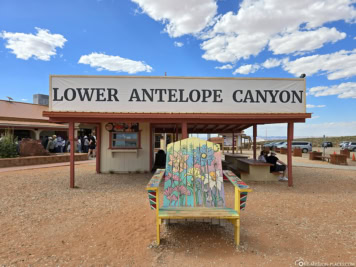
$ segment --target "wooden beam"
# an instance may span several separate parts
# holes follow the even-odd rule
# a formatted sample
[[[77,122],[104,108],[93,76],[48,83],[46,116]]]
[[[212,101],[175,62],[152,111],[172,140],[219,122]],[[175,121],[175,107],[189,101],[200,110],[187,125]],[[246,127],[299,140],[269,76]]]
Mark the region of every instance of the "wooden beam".
[[[288,149],[287,155],[287,159],[288,177],[288,186],[291,187],[293,186],[293,182],[292,167],[292,144],[294,128],[294,124],[292,123],[288,123],[287,142],[287,151]]]
[[[75,149],[74,130],[74,122],[69,122],[69,138],[71,146],[70,155],[70,188],[74,188],[75,186]]]
[[[224,133],[224,131],[228,130],[232,125],[227,125],[218,131],[221,133]],[[235,126],[234,124],[233,126]]]
[[[153,155],[154,151],[153,146],[153,126],[150,122],[149,131],[149,148],[150,146],[149,151],[149,166],[151,172],[153,165]]]
[[[198,124],[195,124],[192,130],[192,132],[193,134],[196,130],[198,126]]]
[[[100,164],[101,158],[101,124],[98,124],[96,128],[96,172],[99,173],[101,172],[101,162]]]
[[[256,146],[257,142],[256,144],[257,132],[257,126],[255,123],[253,126],[253,159],[255,160],[257,159],[257,155],[256,150],[257,150]]]
[[[210,124],[207,124],[206,126],[201,129],[201,132],[205,133],[203,132],[205,131],[209,128]]]
[[[175,141],[178,141],[178,127],[176,123],[175,128]]]
[[[305,118],[294,118],[290,119],[278,118],[261,118],[257,117],[249,119],[245,118],[230,118],[232,119],[224,118],[193,118],[189,119],[175,118],[136,118],[136,115],[135,118],[124,118],[120,119],[120,122],[125,123],[129,123],[146,122],[158,124],[161,123],[174,123],[180,124],[184,121],[190,124],[210,124],[208,125],[217,124],[234,124],[238,125],[247,124],[249,125],[254,124],[273,124],[278,123],[301,122],[305,122]],[[81,118],[75,117],[51,117],[49,121],[52,122],[61,122],[65,123],[70,121],[74,122],[87,123],[94,123],[111,121],[114,119],[110,117],[96,118],[85,117],[84,113]],[[115,121],[119,121],[116,118]]]
[[[235,135],[233,131],[232,136],[232,153],[235,154]]]
[[[182,125],[182,139],[184,139],[188,138],[188,131],[187,122],[183,122]]]
[[[212,133],[216,133],[220,130],[217,129],[222,125],[216,124],[218,125],[214,125],[214,127],[210,130]]]

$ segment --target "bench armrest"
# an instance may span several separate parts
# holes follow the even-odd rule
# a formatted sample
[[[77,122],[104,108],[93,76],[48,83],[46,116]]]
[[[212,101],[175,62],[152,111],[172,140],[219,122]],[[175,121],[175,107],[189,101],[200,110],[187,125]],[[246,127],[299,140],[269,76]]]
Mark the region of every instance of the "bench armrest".
[[[165,170],[166,169],[157,169],[156,171],[150,180],[146,187],[146,190],[154,190],[158,188],[161,181],[164,176]]]
[[[231,171],[229,170],[223,170],[223,173],[226,178],[241,192],[250,192],[253,190],[245,183]]]

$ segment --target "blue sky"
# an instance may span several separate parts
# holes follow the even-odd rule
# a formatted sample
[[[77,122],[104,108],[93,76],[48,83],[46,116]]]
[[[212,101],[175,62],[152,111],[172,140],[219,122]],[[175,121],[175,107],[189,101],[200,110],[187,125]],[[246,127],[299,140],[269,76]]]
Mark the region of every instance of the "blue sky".
[[[99,0],[63,1],[46,0],[40,1],[0,0],[0,100],[9,96],[18,101],[32,102],[32,95],[36,93],[48,94],[49,74],[102,75],[140,75],[163,76],[165,72],[170,76],[251,77],[298,77],[302,72],[307,74],[307,95],[308,112],[313,112],[313,118],[295,127],[295,136],[356,135],[356,1],[340,0],[309,1],[269,0],[252,1],[208,0]],[[285,125],[259,126],[258,133],[272,135],[286,135]]]

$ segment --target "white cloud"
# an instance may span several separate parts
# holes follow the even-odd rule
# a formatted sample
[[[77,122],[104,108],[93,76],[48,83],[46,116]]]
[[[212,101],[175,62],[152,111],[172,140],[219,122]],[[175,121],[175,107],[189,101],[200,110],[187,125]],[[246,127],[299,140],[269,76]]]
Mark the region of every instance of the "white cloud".
[[[309,119],[317,119],[321,117],[317,115],[314,116],[312,113],[312,117]]]
[[[269,68],[273,68],[281,65],[282,62],[283,61],[275,58],[270,58],[268,59],[263,63],[262,64],[263,67],[269,69]]]
[[[356,131],[356,121],[346,122],[336,122],[314,123],[312,119],[307,119],[305,123],[294,123],[294,138],[303,137],[321,137],[325,134],[327,136],[354,136]],[[281,124],[277,124],[259,125],[257,131],[258,135],[263,136],[265,135],[267,129],[268,136],[287,136],[287,123],[283,123]],[[247,128],[246,133],[252,137],[252,127],[248,129]]]
[[[179,42],[175,41],[174,44],[176,47],[181,47],[185,45],[181,42]]]
[[[317,97],[321,96],[338,95],[338,98],[356,98],[356,82],[350,82],[346,83],[342,83],[338,85],[328,86],[322,86],[314,87],[309,90],[309,94]]]
[[[227,64],[219,67],[215,67],[215,69],[219,69],[222,70],[227,69],[231,69],[234,67],[230,64]]]
[[[13,54],[15,54],[17,58],[27,60],[32,57],[40,60],[49,61],[51,56],[56,55],[56,47],[63,48],[64,44],[67,41],[62,34],[51,34],[49,30],[38,28],[34,28],[37,30],[37,34],[15,33],[3,31],[0,35],[3,39],[7,40],[5,47],[11,50]]]
[[[136,61],[128,59],[123,58],[119,56],[113,56],[104,54],[96,53],[92,53],[88,55],[84,55],[79,59],[78,63],[91,65],[90,66],[95,68],[99,71],[104,70],[119,72],[126,72],[132,74],[139,72],[152,72],[152,67],[148,65],[141,61]]]
[[[255,64],[254,65],[248,64],[249,65],[244,65],[236,69],[233,73],[234,75],[237,74],[237,73],[246,75],[247,74],[256,72],[260,67],[259,65]]]
[[[327,106],[325,105],[317,105],[307,104],[306,107],[309,108],[323,108]]]
[[[356,49],[351,51],[347,51],[343,50],[330,54],[319,55],[319,54],[299,58],[293,61],[286,61],[283,66],[283,69],[296,76],[298,76],[302,73],[306,73],[307,77],[320,72],[326,73],[329,80],[334,80],[344,78],[348,78],[356,75]]]
[[[22,102],[28,102],[28,99],[23,99],[25,98],[21,99]]]
[[[322,26],[326,23],[341,20],[352,23],[355,22],[356,12],[351,0],[316,0],[311,2],[310,0],[259,0],[255,1],[249,0],[243,0],[237,13],[229,12],[219,18],[212,30],[204,36],[207,40],[202,43],[201,48],[206,51],[202,58],[223,62],[235,62],[241,58],[246,59],[253,55],[256,56],[271,42],[271,49],[278,53],[287,53],[299,51],[310,51],[320,47],[326,42],[335,41],[343,38],[343,34],[334,29],[329,29]],[[288,46],[284,47],[280,43],[285,40]]]
[[[267,45],[268,41],[266,34],[262,33],[256,33],[254,34],[226,35],[218,35],[208,40],[204,41],[201,45],[201,47],[205,52],[202,57],[207,60],[211,60],[221,62],[221,63],[234,62],[242,58],[247,59],[252,55],[258,55],[261,50]]]
[[[338,31],[334,28],[329,28],[323,27],[313,31],[296,31],[291,33],[287,33],[281,36],[274,37],[270,40],[269,45],[269,50],[273,51],[274,54],[288,54],[292,53],[299,52],[311,51],[322,47],[325,43],[330,42],[334,43],[337,41],[345,38],[346,34]]]
[[[156,21],[161,21],[165,26],[165,31],[172,37],[178,37],[187,34],[197,34],[203,30],[213,19],[217,12],[217,5],[215,0],[182,0],[178,1],[174,0],[131,0],[139,5],[143,12]]]

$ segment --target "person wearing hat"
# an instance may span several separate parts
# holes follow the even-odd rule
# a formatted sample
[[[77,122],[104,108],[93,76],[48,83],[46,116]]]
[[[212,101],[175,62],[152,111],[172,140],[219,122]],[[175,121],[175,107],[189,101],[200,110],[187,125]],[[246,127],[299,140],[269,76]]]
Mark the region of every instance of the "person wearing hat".
[[[274,165],[270,167],[270,171],[273,172],[283,172],[283,174],[279,179],[279,181],[288,181],[288,179],[286,176],[286,164],[280,160],[276,157],[276,153],[273,151],[271,151],[270,156],[267,157],[266,160],[269,164],[270,163]]]

